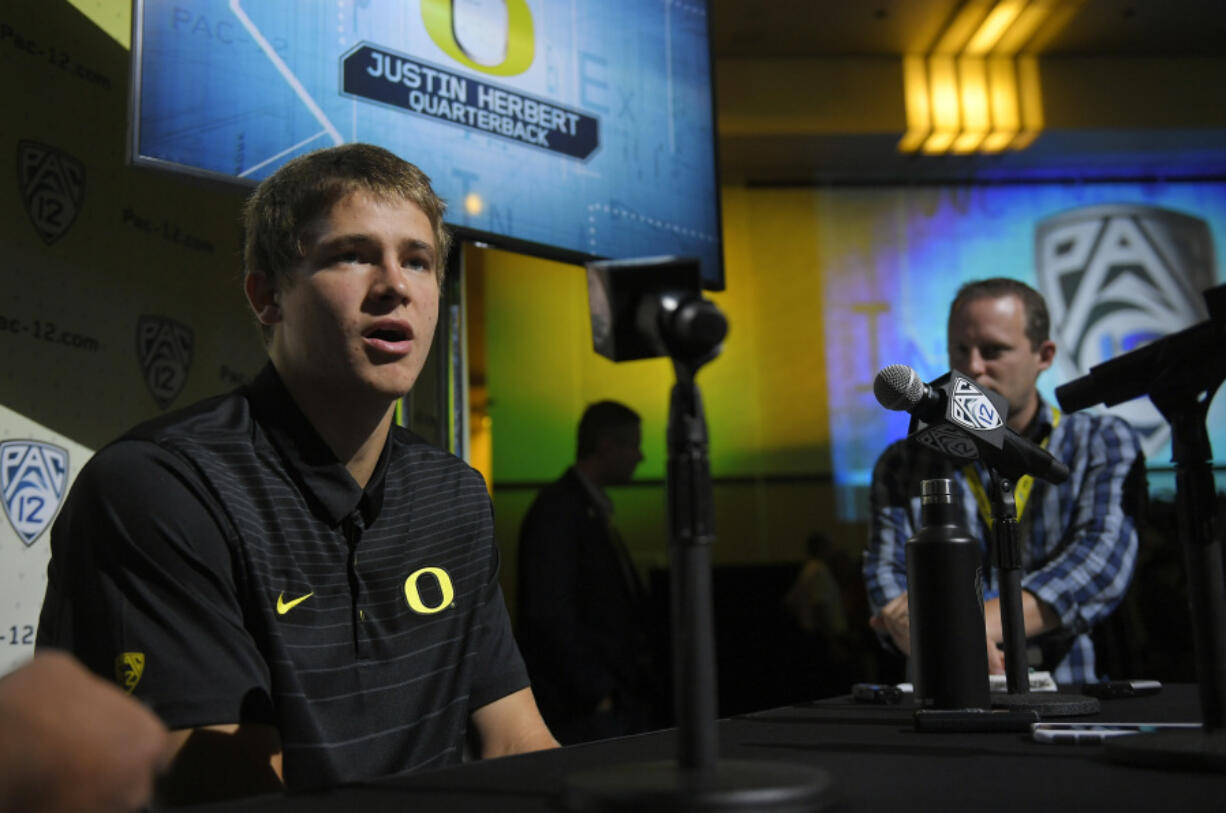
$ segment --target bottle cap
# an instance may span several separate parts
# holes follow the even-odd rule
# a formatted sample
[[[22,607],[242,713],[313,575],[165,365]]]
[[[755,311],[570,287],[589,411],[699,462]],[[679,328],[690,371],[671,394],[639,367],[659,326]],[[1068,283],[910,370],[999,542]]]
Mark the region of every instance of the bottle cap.
[[[921,498],[923,504],[952,504],[952,482],[949,478],[924,479],[921,484]]]

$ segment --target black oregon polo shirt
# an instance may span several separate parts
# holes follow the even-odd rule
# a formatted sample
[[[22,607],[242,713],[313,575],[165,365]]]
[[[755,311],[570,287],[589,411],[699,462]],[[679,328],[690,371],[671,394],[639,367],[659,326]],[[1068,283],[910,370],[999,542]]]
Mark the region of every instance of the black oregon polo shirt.
[[[313,429],[269,364],[251,385],[139,427],[97,453],[78,476],[53,529],[47,594],[37,644],[70,649],[96,672],[114,679],[152,707],[172,729],[240,722],[276,724],[283,742],[285,781],[291,790],[391,776],[459,761],[470,711],[529,685],[498,583],[498,552],[493,540],[491,508],[482,477],[463,462],[394,426],[370,483],[361,490]]]

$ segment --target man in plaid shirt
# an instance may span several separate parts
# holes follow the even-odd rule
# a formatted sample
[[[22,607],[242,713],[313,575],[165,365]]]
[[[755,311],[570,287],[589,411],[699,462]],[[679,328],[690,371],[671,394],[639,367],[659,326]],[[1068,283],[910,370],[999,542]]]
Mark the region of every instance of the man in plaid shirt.
[[[1014,279],[996,278],[964,284],[951,306],[948,323],[949,365],[1007,398],[1009,427],[1045,448],[1070,468],[1070,478],[1060,485],[1025,477],[1015,492],[1024,571],[1022,583],[1023,613],[1031,665],[1052,671],[1056,683],[1083,683],[1098,680],[1090,630],[1114,610],[1126,593],[1134,568],[1137,549],[1136,517],[1144,498],[1144,460],[1135,431],[1120,417],[1082,413],[1065,415],[1041,398],[1035,386],[1039,374],[1051,366],[1056,351],[1045,302],[1036,290]],[[870,532],[863,570],[874,614],[869,623],[903,653],[910,655],[905,546],[920,524],[920,481],[941,476],[953,480],[953,501],[962,507],[962,523],[981,543],[985,581],[985,630],[990,672],[1004,673],[1003,637],[994,557],[989,553],[990,473],[979,463],[963,466],[904,440],[892,444],[877,461],[872,482]]]

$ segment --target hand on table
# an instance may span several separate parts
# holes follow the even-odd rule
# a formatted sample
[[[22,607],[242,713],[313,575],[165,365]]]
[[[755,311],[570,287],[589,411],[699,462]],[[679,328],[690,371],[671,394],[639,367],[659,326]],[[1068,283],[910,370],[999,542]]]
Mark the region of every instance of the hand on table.
[[[910,639],[908,594],[904,592],[886,604],[877,615],[871,617],[869,622],[871,627],[876,630],[888,633],[896,646],[904,655],[910,655]]]
[[[1005,674],[1005,658],[1003,650],[1000,649],[997,643],[990,634],[986,637],[988,670],[989,674]]]

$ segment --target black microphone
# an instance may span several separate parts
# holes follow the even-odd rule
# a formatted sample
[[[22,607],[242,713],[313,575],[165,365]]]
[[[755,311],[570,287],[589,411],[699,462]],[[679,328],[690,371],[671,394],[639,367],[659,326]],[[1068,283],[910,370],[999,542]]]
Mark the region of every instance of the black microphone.
[[[1054,394],[1065,411],[1072,412],[1102,403],[1108,407],[1145,395],[1158,395],[1166,401],[1173,392],[1212,392],[1221,382],[1226,363],[1220,349],[1226,345],[1226,283],[1202,292],[1209,311],[1209,319],[1177,332],[1169,334],[1141,347],[1093,366],[1086,375],[1057,387]]]
[[[877,374],[873,386],[875,397],[884,408],[897,411],[906,411],[928,424],[938,424],[955,428],[974,441],[980,456],[989,465],[1005,476],[1015,480],[1028,473],[1054,484],[1062,483],[1070,477],[1068,467],[1042,448],[1005,425],[999,436],[1001,441],[999,445],[991,441],[984,430],[998,430],[986,425],[981,429],[964,420],[957,420],[949,418],[949,396],[946,389],[925,384],[914,369],[906,365],[896,364],[884,368]]]

